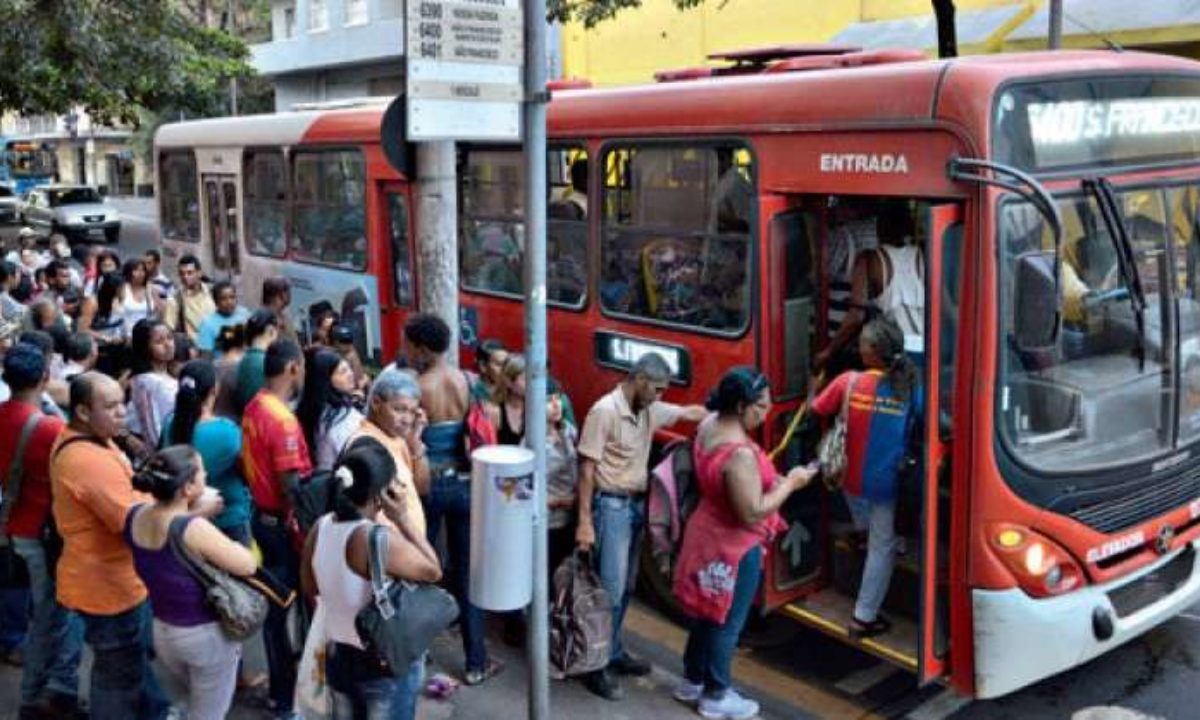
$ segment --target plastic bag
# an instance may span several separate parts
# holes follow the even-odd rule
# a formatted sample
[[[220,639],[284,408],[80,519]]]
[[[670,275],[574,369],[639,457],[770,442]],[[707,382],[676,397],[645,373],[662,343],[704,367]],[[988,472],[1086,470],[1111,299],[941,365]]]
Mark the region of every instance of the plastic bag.
[[[324,607],[318,598],[298,668],[294,702],[295,709],[304,720],[329,720],[332,716],[332,692],[327,683],[326,676],[326,665],[328,639],[326,633],[326,613]]]

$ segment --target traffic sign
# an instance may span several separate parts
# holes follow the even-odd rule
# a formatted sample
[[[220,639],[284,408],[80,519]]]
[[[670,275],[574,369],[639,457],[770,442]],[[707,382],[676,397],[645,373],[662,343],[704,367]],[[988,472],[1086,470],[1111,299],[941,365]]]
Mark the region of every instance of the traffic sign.
[[[408,0],[406,13],[408,138],[414,141],[451,140],[520,140],[520,104],[523,94],[522,67],[524,48],[521,0]]]

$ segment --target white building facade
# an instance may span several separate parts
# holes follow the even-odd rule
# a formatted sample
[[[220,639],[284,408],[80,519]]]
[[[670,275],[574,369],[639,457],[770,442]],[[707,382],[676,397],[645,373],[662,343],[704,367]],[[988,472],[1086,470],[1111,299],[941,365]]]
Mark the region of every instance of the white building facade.
[[[271,41],[251,46],[253,65],[260,74],[269,78],[275,87],[275,111],[291,110],[296,104],[332,101],[369,96],[394,96],[402,93],[404,86],[404,0],[274,0],[272,4]]]

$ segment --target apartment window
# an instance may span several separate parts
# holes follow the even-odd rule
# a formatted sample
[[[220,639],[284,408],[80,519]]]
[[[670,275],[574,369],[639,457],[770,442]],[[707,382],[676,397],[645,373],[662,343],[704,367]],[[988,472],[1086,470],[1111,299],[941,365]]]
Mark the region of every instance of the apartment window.
[[[345,9],[345,24],[348,26],[367,24],[368,20],[368,13],[367,0],[346,0]]]
[[[283,8],[283,39],[290,39],[295,37],[296,23],[296,13],[294,5]]]
[[[309,8],[308,27],[309,32],[318,32],[327,30],[329,23],[329,9],[326,0],[310,0]]]

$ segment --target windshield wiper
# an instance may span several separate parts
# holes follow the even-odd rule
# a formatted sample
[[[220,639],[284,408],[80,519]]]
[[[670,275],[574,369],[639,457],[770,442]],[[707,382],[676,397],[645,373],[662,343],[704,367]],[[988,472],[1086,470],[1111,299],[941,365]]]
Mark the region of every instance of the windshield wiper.
[[[1137,343],[1135,350],[1138,361],[1139,372],[1144,372],[1146,356],[1146,337],[1145,318],[1146,298],[1136,261],[1136,255],[1110,181],[1105,178],[1087,178],[1082,181],[1083,189],[1095,197],[1103,220],[1115,250],[1118,268],[1122,281],[1128,290],[1128,297],[1138,333]]]

